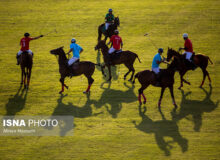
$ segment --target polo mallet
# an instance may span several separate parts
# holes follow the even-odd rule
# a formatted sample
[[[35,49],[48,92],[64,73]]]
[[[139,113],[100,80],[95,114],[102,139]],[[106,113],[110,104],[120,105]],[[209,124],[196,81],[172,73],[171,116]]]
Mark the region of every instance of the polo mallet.
[[[155,44],[150,38],[148,33],[147,33],[143,35],[149,38],[147,39],[149,39],[151,43],[155,48],[156,49],[158,50],[158,48]],[[162,58],[165,59],[167,59],[163,56],[162,54]]]
[[[52,33],[57,33],[57,30],[55,29],[43,35],[46,36]]]

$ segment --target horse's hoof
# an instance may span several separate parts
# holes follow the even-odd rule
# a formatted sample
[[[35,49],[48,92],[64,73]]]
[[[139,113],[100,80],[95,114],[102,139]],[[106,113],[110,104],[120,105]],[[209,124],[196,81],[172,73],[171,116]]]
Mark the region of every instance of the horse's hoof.
[[[85,94],[89,94],[90,92],[89,90],[88,92],[86,91],[82,92]]]
[[[132,81],[133,84],[135,84],[135,81]]]
[[[174,106],[175,111],[178,107],[175,103]]]
[[[62,94],[63,91],[60,91],[59,94]]]
[[[64,87],[67,89],[70,87],[66,86]]]
[[[199,87],[199,88],[203,88],[201,84]]]
[[[139,102],[140,107],[142,104],[142,102]]]
[[[24,82],[19,83],[22,85],[23,83]]]
[[[212,84],[210,82],[209,86],[212,87]]]
[[[181,90],[181,87],[177,88],[180,90]]]
[[[146,101],[144,101],[143,104],[146,104]]]

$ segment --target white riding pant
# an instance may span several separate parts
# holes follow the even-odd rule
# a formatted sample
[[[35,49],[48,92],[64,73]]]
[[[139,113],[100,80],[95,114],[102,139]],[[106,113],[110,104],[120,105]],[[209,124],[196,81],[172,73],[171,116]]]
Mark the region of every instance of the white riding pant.
[[[108,52],[109,54],[113,53],[116,49],[115,49],[112,47],[111,47]]]
[[[105,26],[106,31],[107,30],[109,26],[110,24],[111,26],[111,23],[107,23],[106,21]]]
[[[190,59],[192,55],[192,53],[190,52],[185,52],[182,54],[186,54],[186,59],[189,60],[190,60]]]
[[[26,50],[29,54],[33,55],[33,52],[30,50]],[[19,56],[24,52],[20,50],[17,55]]]
[[[152,71],[157,74],[160,72],[160,68],[158,67],[156,68],[152,68]]]
[[[79,58],[73,57],[68,61],[68,65],[70,66],[75,62],[78,60],[79,60]]]

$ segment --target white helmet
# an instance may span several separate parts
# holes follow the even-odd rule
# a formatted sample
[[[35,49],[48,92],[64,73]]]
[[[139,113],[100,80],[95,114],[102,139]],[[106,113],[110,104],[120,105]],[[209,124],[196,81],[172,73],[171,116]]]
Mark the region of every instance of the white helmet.
[[[72,38],[71,42],[74,43],[76,42],[76,39],[74,38]]]
[[[183,38],[188,38],[188,34],[186,33],[184,33],[183,36]]]

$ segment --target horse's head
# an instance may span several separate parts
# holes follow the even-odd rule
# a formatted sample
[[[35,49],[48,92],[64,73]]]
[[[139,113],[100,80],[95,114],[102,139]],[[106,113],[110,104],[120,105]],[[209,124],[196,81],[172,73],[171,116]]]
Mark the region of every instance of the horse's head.
[[[179,53],[171,48],[168,47],[167,56],[167,61],[170,61],[173,56],[175,56],[179,55]]]
[[[97,50],[102,48],[106,46],[105,42],[106,41],[102,40],[101,41],[100,40],[96,46],[95,45],[95,50]]]
[[[114,22],[114,23],[116,26],[120,26],[120,22],[119,17],[115,17]]]
[[[50,53],[54,55],[58,55],[65,54],[64,49],[63,51],[63,47],[63,46],[56,49],[50,51]]]

